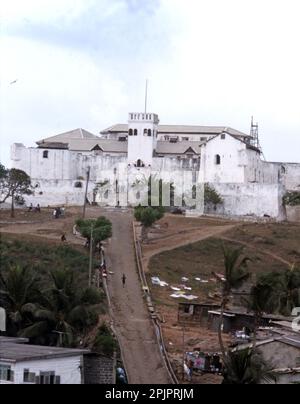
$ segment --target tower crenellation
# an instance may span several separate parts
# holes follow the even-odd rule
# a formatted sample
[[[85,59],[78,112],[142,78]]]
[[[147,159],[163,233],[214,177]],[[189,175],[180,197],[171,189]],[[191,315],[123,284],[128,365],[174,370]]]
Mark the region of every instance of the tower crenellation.
[[[128,164],[138,167],[147,167],[152,166],[153,160],[153,155],[156,149],[157,145],[158,132],[159,118],[157,114],[151,113],[130,113],[128,123]]]

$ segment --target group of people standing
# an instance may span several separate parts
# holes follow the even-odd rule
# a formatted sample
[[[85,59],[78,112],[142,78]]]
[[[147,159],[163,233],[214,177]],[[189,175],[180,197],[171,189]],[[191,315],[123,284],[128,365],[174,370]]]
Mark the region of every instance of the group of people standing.
[[[29,207],[28,206],[28,211],[31,212],[41,213],[41,208],[39,204],[35,207],[34,207],[32,203],[31,203]]]

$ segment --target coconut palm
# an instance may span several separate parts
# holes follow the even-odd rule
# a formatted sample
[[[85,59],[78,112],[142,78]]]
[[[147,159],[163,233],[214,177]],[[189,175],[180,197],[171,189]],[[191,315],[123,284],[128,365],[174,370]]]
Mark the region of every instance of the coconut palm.
[[[287,270],[280,272],[273,272],[261,277],[258,282],[258,286],[265,289],[269,293],[265,293],[266,300],[268,308],[268,312],[273,313],[277,313],[290,316],[294,307],[298,307],[300,303],[300,270],[293,265]]]
[[[37,278],[29,268],[17,266],[14,266],[9,268],[6,276],[0,271],[0,305],[8,312],[8,332],[17,333],[21,328],[25,320],[25,308],[27,304],[36,303],[40,297],[40,293],[38,289],[38,282]]]
[[[74,282],[73,273],[67,270],[56,270],[51,272],[52,284],[51,288],[45,291],[43,305],[27,305],[25,309],[32,319],[32,324],[23,330],[21,335],[33,340],[37,343],[61,346],[73,346],[82,331],[95,324],[98,318],[98,304],[102,301],[98,291],[91,289],[87,289],[79,292]]]
[[[254,313],[255,319],[254,330],[253,347],[253,351],[257,350],[256,349],[257,341],[257,332],[260,325],[264,313],[270,311],[270,303],[269,298],[272,292],[272,290],[270,286],[262,284],[258,282],[251,289],[250,297],[245,302],[247,307],[250,311]]]
[[[222,278],[222,296],[221,311],[219,327],[218,333],[220,346],[224,358],[226,355],[226,351],[223,339],[223,332],[224,313],[229,302],[229,298],[233,288],[237,288],[241,286],[248,278],[249,280],[250,275],[247,269],[247,264],[250,259],[247,257],[242,257],[243,248],[234,249],[227,248],[223,246],[224,261],[225,269],[225,275],[223,280]]]
[[[250,349],[246,349],[229,353],[224,362],[224,370],[223,374],[224,378],[223,384],[239,385],[243,385],[270,384],[274,379],[271,369],[264,361],[261,356]]]

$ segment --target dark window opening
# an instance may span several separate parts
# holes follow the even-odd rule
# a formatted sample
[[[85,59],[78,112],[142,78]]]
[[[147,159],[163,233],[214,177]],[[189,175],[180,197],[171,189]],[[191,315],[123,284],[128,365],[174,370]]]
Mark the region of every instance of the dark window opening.
[[[152,136],[152,132],[150,128],[148,131],[148,136],[151,137]]]
[[[133,136],[133,129],[129,129],[129,136]]]
[[[224,132],[221,136],[221,139],[224,140],[226,139],[226,135]]]
[[[216,155],[216,165],[221,165],[221,156],[220,155]]]
[[[2,381],[9,382],[13,382],[14,380],[14,372],[12,371],[10,366],[2,365],[0,365],[0,380]]]
[[[49,151],[44,151],[43,153],[43,157],[44,159],[48,159],[49,157]]]
[[[136,129],[134,129],[134,136],[138,136],[138,130]]]

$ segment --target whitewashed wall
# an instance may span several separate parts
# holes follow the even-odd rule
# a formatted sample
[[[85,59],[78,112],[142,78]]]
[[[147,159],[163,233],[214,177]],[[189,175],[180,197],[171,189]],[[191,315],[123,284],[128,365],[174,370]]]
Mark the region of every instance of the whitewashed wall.
[[[205,146],[201,147],[203,151],[201,165],[201,171],[200,175],[203,182],[223,183],[245,183],[245,168],[248,162],[246,149],[246,145],[238,141],[229,135],[226,134],[226,138],[222,140],[221,135],[210,141]],[[221,165],[216,165],[216,156],[219,155],[221,159]]]
[[[212,186],[221,194],[224,201],[224,205],[219,207],[215,213],[223,214],[227,216],[245,216],[262,218],[266,215],[278,220],[285,220],[286,216],[285,211],[282,205],[282,200],[284,193],[284,189],[281,185],[275,184],[271,185],[265,184],[223,184],[213,183]]]
[[[81,368],[82,360],[81,356],[74,356],[76,357],[63,358],[51,359],[47,359],[41,360],[20,362],[12,365],[12,369],[14,372],[14,384],[24,384],[24,370],[28,368],[30,372],[35,373],[38,377],[40,374],[40,372],[55,372],[55,375],[61,377],[61,385],[77,385],[82,384]]]

